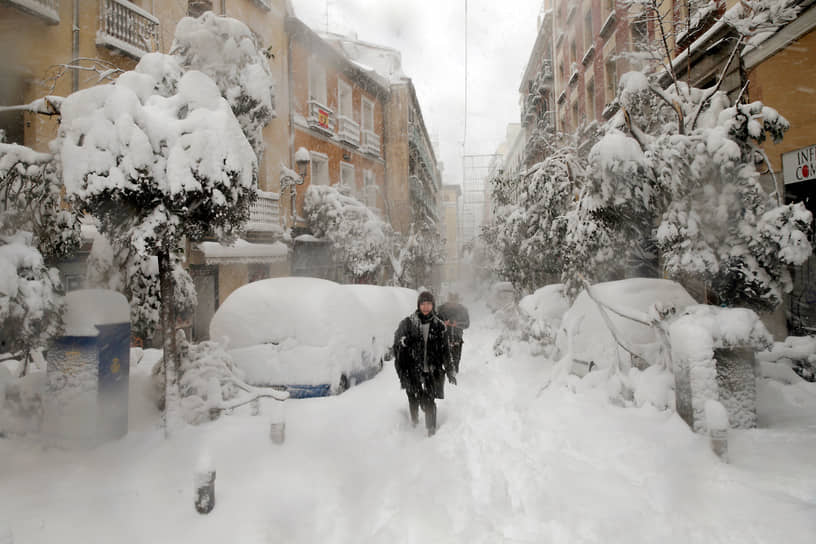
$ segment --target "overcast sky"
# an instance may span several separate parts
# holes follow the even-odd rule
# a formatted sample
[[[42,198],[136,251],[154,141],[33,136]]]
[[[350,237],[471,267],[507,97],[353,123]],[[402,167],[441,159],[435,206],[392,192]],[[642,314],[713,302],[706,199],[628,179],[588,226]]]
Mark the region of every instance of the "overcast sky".
[[[542,0],[512,0],[505,2],[490,0],[467,0],[468,18],[467,136],[465,141],[465,0],[328,0],[328,31],[347,34],[355,31],[358,39],[391,47],[402,52],[403,71],[413,80],[429,134],[439,140],[440,158],[445,164],[443,183],[462,184],[462,152],[469,154],[493,154],[504,139],[507,123],[519,121],[518,87],[536,36],[536,20]],[[292,0],[297,16],[317,31],[326,30],[326,0]]]

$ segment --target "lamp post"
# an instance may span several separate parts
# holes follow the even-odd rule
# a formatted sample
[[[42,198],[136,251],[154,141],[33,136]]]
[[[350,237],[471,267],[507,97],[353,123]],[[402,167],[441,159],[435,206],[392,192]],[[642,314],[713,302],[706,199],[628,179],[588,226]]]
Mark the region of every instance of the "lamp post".
[[[296,185],[303,185],[308,172],[307,168],[310,162],[310,158],[308,152],[303,147],[296,153],[296,161],[297,173],[281,164],[280,181],[280,188],[282,194],[288,187],[290,198],[291,227],[294,228],[297,215],[296,212]]]

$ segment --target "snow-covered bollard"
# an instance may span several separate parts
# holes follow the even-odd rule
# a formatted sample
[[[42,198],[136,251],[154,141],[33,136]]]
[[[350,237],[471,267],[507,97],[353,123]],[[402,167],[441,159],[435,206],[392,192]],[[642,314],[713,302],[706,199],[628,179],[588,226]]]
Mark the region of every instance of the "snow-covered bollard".
[[[686,307],[684,314],[670,324],[669,328],[675,384],[677,413],[697,432],[706,431],[705,414],[705,403],[709,400],[716,400],[726,409],[730,423],[737,428],[750,428],[756,426],[756,373],[755,352],[765,348],[772,343],[772,338],[756,313],[748,309],[736,308],[721,308],[704,305]]]
[[[708,400],[705,404],[705,413],[706,423],[711,443],[712,450],[724,461],[728,462],[728,441],[729,419],[727,410],[721,403],[715,400]]]
[[[194,474],[194,480],[195,494],[194,501],[196,512],[203,514],[207,514],[212,511],[215,505],[215,484],[216,472],[209,459],[206,456],[201,459],[197,468]]]
[[[285,440],[285,408],[284,403],[285,399],[279,399],[275,398],[272,404],[270,427],[270,438],[273,443],[278,444],[283,444]]]

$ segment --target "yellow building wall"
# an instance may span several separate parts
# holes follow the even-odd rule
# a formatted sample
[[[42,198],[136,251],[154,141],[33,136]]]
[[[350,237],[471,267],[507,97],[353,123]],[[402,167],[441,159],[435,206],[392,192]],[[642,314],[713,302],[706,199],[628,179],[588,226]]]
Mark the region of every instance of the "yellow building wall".
[[[758,100],[774,108],[789,121],[790,127],[781,143],[766,142],[764,148],[781,183],[782,154],[816,143],[816,84],[812,83],[816,80],[816,31],[811,31],[753,69],[748,75],[750,81],[749,92],[750,101]]]
[[[218,283],[219,305],[223,303],[228,296],[234,291],[240,287],[248,283],[249,269],[247,264],[224,264],[218,266]]]

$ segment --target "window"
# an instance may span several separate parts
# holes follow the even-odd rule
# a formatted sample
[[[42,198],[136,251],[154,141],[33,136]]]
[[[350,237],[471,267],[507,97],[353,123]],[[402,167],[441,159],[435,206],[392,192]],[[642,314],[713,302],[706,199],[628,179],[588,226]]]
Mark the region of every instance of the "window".
[[[373,209],[377,207],[377,189],[376,178],[374,172],[370,170],[364,170],[364,198],[366,206]]]
[[[309,65],[309,98],[319,103],[324,106],[327,106],[326,73],[325,68],[314,59],[313,58]]]
[[[353,113],[352,90],[351,86],[344,81],[338,79],[338,114],[347,118],[353,120]]]
[[[340,165],[340,184],[348,189],[351,194],[356,194],[356,189],[355,168],[352,164],[341,162]]]
[[[577,55],[577,47],[576,42],[574,36],[571,40],[570,47],[570,62],[575,64],[578,60]]]
[[[367,131],[374,132],[374,103],[368,99],[362,96],[361,103],[361,113],[362,129]]]
[[[606,103],[610,103],[615,99],[617,88],[617,82],[616,63],[614,59],[608,59],[605,64]]]
[[[645,47],[648,43],[648,29],[647,20],[640,18],[633,21],[631,25],[632,43],[634,47]]]
[[[594,41],[594,34],[592,26],[592,19],[591,6],[585,15],[584,22],[584,49],[587,50],[593,45]]]
[[[595,90],[594,79],[591,79],[588,83],[586,87],[586,95],[587,105],[586,109],[587,117],[589,121],[596,119],[595,98]]]
[[[579,117],[579,107],[577,99],[572,105],[572,122],[573,128],[577,128],[580,124]]]
[[[310,176],[310,183],[314,185],[329,185],[328,157],[324,154],[316,152],[310,152],[310,167],[311,171]]]

